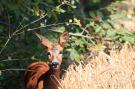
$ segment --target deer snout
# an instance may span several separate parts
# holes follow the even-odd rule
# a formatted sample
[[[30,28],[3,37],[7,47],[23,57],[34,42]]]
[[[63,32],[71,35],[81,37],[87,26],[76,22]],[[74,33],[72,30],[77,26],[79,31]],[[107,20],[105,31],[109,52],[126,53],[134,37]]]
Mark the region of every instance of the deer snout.
[[[59,67],[59,63],[57,62],[52,62],[52,68],[57,69]]]

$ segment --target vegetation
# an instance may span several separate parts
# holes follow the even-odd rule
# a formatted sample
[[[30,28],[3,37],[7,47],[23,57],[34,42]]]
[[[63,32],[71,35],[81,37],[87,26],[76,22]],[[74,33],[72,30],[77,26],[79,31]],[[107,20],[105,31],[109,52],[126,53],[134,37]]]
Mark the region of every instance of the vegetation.
[[[83,65],[84,63],[77,65],[71,65],[66,72],[65,76],[61,82],[61,87],[58,89],[102,89],[100,88],[107,89],[134,89],[135,87],[135,74],[134,70],[135,64],[133,63],[135,63],[133,58],[135,57],[135,52],[131,46],[126,44],[121,48],[121,50],[120,51],[114,48],[110,50],[110,55],[109,55],[105,53],[100,51],[97,55],[90,57],[92,56],[87,56],[87,61],[90,61],[85,65]]]
[[[81,59],[86,59],[84,55],[89,53],[91,51],[103,51],[108,54],[110,54],[110,50],[115,44],[119,49],[125,42],[129,42],[133,47],[135,42],[135,15],[134,10],[135,6],[133,2],[118,0],[54,0],[11,0],[2,0],[0,4],[0,89],[9,89],[9,84],[11,85],[10,89],[17,89],[17,87],[20,89],[20,86],[24,86],[22,84],[24,71],[27,65],[35,61],[48,61],[45,57],[44,49],[38,44],[35,37],[32,33],[36,32],[45,36],[52,41],[56,41],[61,33],[66,30],[70,33],[70,38],[68,43],[65,48],[64,54],[64,59],[76,61],[74,62],[79,63],[83,60]]]

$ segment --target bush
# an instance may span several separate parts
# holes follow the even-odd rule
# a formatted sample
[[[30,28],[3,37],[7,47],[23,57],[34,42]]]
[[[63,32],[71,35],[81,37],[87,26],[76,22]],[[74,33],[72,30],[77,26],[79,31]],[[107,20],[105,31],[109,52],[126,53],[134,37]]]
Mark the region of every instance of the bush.
[[[9,68],[13,69],[15,68],[19,69],[23,69],[32,62],[37,61],[48,61],[44,57],[45,53],[43,51],[44,49],[39,45],[38,45],[34,35],[31,33],[34,31],[45,36],[50,40],[56,42],[60,34],[65,30],[69,31],[70,38],[68,43],[65,48],[64,52],[64,58],[74,60],[79,63],[81,60],[81,55],[94,49],[91,48],[95,46],[94,50],[102,50],[106,52],[110,49],[112,45],[116,44],[120,45],[128,41],[133,44],[135,43],[134,20],[134,13],[129,11],[123,10],[117,6],[120,0],[115,1],[111,0],[105,0],[107,1],[101,0],[63,0],[65,1],[57,0],[56,1],[50,0],[11,0],[13,1],[7,0],[3,0],[0,4],[0,61],[0,68],[2,71],[2,76],[0,76],[0,81],[7,81],[3,84],[0,82],[0,88],[7,88],[9,83],[14,79],[18,79],[17,81],[21,82],[22,72],[14,71],[4,71]],[[12,82],[13,89],[18,86],[16,82]],[[12,80],[7,80],[10,78]]]

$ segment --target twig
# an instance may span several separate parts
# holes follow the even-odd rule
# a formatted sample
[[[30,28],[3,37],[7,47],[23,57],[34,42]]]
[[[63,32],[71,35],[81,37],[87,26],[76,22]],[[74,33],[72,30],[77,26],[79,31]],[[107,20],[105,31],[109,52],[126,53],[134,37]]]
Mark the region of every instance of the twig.
[[[4,59],[6,60],[1,60],[0,62],[12,61],[16,61],[17,60],[21,61],[22,60],[27,60],[25,59]],[[34,60],[38,60],[36,59],[31,59]]]
[[[81,34],[73,33],[69,33],[69,35],[82,37],[90,39],[93,39],[95,37],[86,36]],[[54,30],[50,30],[52,31],[60,33],[62,33],[62,32]]]
[[[38,19],[37,19],[30,23],[26,25],[19,29],[18,29],[21,25],[23,21],[22,19],[22,21],[17,28],[16,31],[13,32],[7,40],[6,42],[0,51],[0,55],[6,47],[9,42],[13,36],[14,36],[20,31],[25,28],[38,21],[44,18],[46,15],[42,17]]]
[[[0,71],[4,72],[5,71],[35,71],[35,70],[23,69],[3,69],[5,70],[0,70]]]
[[[48,27],[60,25],[63,25],[68,22],[63,22],[63,23],[51,24],[43,26],[41,26],[34,28],[26,30],[28,33],[28,31],[32,31],[38,29]],[[23,30],[22,32],[15,34],[18,35],[24,32]]]
[[[11,31],[10,26],[8,26],[8,31],[9,29],[8,36],[10,38],[11,33],[10,29]],[[9,13],[7,16],[8,20],[8,24],[10,24],[10,20]]]
[[[85,31],[88,35],[88,31],[86,31],[89,26],[84,27],[86,28],[81,27],[82,31],[81,33],[82,35]]]
[[[104,56],[108,58],[106,59],[110,59],[106,62],[108,62],[113,66],[115,66],[115,63],[113,62],[113,58],[107,54],[103,52],[99,52]]]
[[[0,55],[6,47],[8,43],[11,39],[13,37],[10,36],[4,45],[0,51]]]
[[[93,37],[86,36],[81,34],[73,33],[69,33],[69,35],[82,37],[86,38],[93,39]],[[44,27],[48,27],[54,25],[52,26],[56,25],[65,24],[63,23],[59,23],[57,24],[53,24],[45,26]],[[32,28],[34,29],[29,29],[26,31],[31,31],[39,28],[43,28],[43,25],[42,27]],[[59,33],[63,33],[61,31],[53,30],[49,30],[52,31]]]
[[[19,29],[22,24],[24,20],[24,17],[22,20],[16,29],[16,30]],[[14,31],[14,33],[15,33],[15,32]]]
[[[17,30],[12,34],[15,35],[20,31],[25,28],[39,21],[45,17],[47,15],[43,16],[40,18],[35,20],[28,24],[24,26],[18,30]]]
[[[64,23],[51,24],[47,25],[34,28],[30,29],[26,30],[28,31],[31,31],[42,28],[53,26],[62,25],[68,23],[66,22],[62,22]],[[80,34],[74,33],[69,33],[70,35],[82,37],[90,39],[93,39],[95,37],[91,37]],[[60,33],[62,33],[62,32],[54,30],[50,30],[52,31]],[[16,35],[23,33],[21,32],[17,34]],[[71,23],[74,24],[76,23]]]
[[[60,25],[63,25],[68,22],[63,22],[63,23],[51,24],[43,26],[42,26],[35,28],[29,29],[26,31],[32,31],[33,30],[42,28],[47,27]]]

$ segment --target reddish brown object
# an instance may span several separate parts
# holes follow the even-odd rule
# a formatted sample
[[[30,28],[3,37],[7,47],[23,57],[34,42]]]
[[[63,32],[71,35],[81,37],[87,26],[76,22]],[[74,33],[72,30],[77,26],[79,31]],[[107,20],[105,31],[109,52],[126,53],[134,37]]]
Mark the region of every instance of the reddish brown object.
[[[49,67],[47,63],[41,62],[34,62],[36,63],[32,63],[32,64],[28,66],[28,70],[32,70],[30,71],[26,71],[25,76],[25,84],[27,88],[28,89],[36,89],[37,85],[38,87],[39,78],[46,73],[49,69]]]
[[[38,38],[39,41],[43,46],[48,48],[48,57],[49,61],[48,63],[44,62],[36,62],[31,64],[27,67],[28,71],[25,72],[25,83],[26,89],[58,89],[60,76],[60,68],[62,60],[62,52],[65,45],[67,41],[69,36],[68,33],[69,32],[63,32],[59,39],[59,40],[57,44],[53,44],[46,38],[36,33],[35,34]]]

